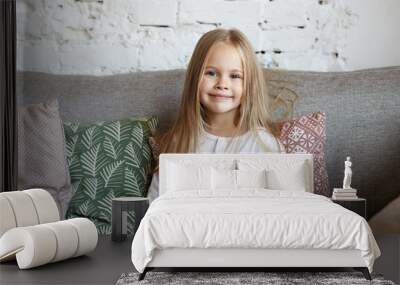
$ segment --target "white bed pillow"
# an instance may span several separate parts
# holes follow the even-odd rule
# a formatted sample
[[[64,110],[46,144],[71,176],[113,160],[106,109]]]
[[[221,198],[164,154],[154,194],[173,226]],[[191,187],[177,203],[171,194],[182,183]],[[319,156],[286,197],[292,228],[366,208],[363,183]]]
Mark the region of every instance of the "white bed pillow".
[[[261,170],[241,170],[219,169],[213,168],[212,170],[213,190],[237,190],[241,188],[267,188],[267,178],[265,169]]]
[[[168,177],[166,185],[167,191],[181,191],[197,189],[205,189],[209,190],[212,189],[212,168],[208,166],[188,166],[169,162],[168,165]]]
[[[238,189],[243,188],[266,188],[268,187],[267,178],[267,171],[264,169],[260,170],[236,170],[237,180],[237,187]]]
[[[297,163],[290,166],[290,168],[270,169],[267,172],[267,188],[269,189],[276,190],[301,191],[305,192],[308,187],[309,182],[306,174],[308,173],[306,167],[308,166],[304,163]]]
[[[212,170],[212,174],[213,172],[212,178],[213,190],[225,189],[226,190],[236,190],[236,170],[226,169],[218,169],[213,167]]]
[[[279,159],[277,156],[277,159],[268,161],[257,160],[247,161],[238,161],[238,167],[240,170],[251,171],[259,171],[264,168],[266,177],[266,188],[273,190],[302,191],[306,191],[312,188],[312,181],[310,181],[310,169],[309,164],[305,160],[293,161],[295,160]]]

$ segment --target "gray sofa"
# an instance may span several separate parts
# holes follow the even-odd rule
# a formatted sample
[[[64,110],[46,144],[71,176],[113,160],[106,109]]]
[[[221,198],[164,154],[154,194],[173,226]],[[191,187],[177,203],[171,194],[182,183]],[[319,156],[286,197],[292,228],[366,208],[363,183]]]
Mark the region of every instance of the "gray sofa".
[[[343,179],[343,162],[346,156],[351,156],[353,163],[353,179],[352,186],[358,189],[359,196],[367,198],[369,218],[400,194],[400,188],[397,179],[400,175],[400,67],[391,67],[350,72],[309,72],[264,70],[273,96],[280,93],[289,98],[296,94],[298,98],[296,103],[294,115],[321,110],[327,114],[327,139],[326,156],[330,187],[340,187]],[[85,122],[118,119],[135,115],[157,115],[160,119],[161,129],[164,130],[171,125],[180,101],[180,95],[184,78],[184,70],[173,70],[169,71],[145,72],[108,76],[85,76],[57,75],[29,72],[19,72],[17,80],[18,101],[23,104],[43,102],[55,97],[59,100],[61,116],[64,121],[78,121]]]

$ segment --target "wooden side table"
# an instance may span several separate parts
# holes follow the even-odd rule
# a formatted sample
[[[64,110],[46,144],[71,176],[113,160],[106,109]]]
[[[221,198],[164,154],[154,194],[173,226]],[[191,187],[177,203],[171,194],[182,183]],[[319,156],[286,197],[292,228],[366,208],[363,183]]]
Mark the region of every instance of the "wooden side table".
[[[344,207],[345,208],[350,210],[358,214],[364,218],[366,219],[367,217],[367,203],[366,199],[362,198],[346,199],[335,199],[331,198],[332,201]]]
[[[120,197],[112,199],[112,241],[122,241],[126,239],[127,235],[127,216],[129,211],[134,211],[135,215],[135,222],[133,235],[135,234],[139,226],[140,222],[144,216],[149,206],[149,199],[144,197]]]

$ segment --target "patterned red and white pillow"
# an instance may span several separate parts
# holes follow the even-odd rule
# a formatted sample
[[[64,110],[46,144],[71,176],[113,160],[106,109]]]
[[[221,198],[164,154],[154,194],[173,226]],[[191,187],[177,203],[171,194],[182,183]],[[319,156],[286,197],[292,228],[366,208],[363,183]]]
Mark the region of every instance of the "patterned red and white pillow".
[[[324,113],[316,112],[300,116],[300,117],[284,122],[282,127],[281,134],[279,139],[285,148],[287,153],[309,153],[314,155],[314,193],[329,197],[331,194],[329,188],[329,182],[326,168],[325,155],[324,151],[326,139],[325,125],[326,117]]]

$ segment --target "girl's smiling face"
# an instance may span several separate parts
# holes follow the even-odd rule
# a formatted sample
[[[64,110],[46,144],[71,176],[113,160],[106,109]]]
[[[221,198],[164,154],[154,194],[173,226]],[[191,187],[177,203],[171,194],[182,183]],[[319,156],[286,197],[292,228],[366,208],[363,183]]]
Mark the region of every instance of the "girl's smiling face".
[[[212,47],[207,61],[205,65],[205,70],[199,85],[200,99],[201,104],[209,115],[216,115],[226,113],[236,113],[240,104],[243,93],[243,69],[241,57],[236,48],[232,45],[222,42],[220,42]]]

